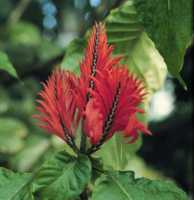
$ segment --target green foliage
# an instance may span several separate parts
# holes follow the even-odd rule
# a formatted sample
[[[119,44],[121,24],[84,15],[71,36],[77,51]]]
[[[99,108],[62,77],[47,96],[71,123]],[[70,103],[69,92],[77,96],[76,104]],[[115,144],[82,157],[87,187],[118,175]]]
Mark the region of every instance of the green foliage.
[[[21,122],[15,119],[9,118],[0,118],[0,153],[8,154],[12,154],[17,152],[23,147],[24,143],[24,137],[28,136],[27,135],[27,130],[25,125]]]
[[[17,23],[7,27],[7,34],[9,38],[11,43],[18,44],[22,45],[20,44],[31,46],[37,46],[41,41],[41,36],[38,28],[34,25],[28,22],[22,21],[21,21]]]
[[[150,39],[145,32],[138,18],[138,14],[135,8],[132,0],[128,0],[127,2],[120,7],[112,10],[110,14],[105,21],[107,29],[108,37],[109,42],[115,44],[115,53],[124,55],[124,63],[128,65],[129,70],[133,71],[140,77],[144,80],[148,88],[153,92],[157,91],[163,85],[166,75],[166,65],[161,56],[155,47],[154,43]]]
[[[31,170],[40,159],[45,153],[48,149],[50,144],[50,141],[49,140],[38,135],[32,135],[27,138],[24,146],[17,154],[10,158],[11,167],[19,171],[23,172]]]
[[[167,64],[169,72],[183,83],[179,73],[183,65],[183,61],[186,49],[191,41],[192,31],[192,1],[190,0],[184,1],[186,0],[179,0],[175,1],[171,0],[162,0],[164,1],[156,0],[151,0],[147,1],[143,0],[135,0],[135,4],[138,12],[138,15],[145,29],[151,38],[155,43],[157,47],[163,56],[165,61]]]
[[[84,49],[86,42],[84,39],[74,39],[69,45],[67,49],[66,50],[65,55],[61,64],[61,67],[64,69],[76,72],[79,71],[79,65],[82,58],[84,54]]]
[[[86,185],[89,181],[91,177],[91,164],[87,156],[83,155],[79,155],[78,158],[71,156],[64,151],[59,153],[58,153],[53,157],[44,163],[35,177],[34,189],[35,191],[40,190],[41,192],[41,199],[53,200],[54,199],[61,200],[73,198],[77,197],[84,189]]]
[[[9,170],[2,168],[0,168],[0,200],[34,200],[34,198],[32,194],[31,185],[30,187],[31,175],[29,174],[25,174],[15,173]]]
[[[5,52],[0,51],[0,70],[3,70],[7,72],[11,75],[16,78],[18,77],[17,74],[17,73],[13,66],[9,60],[8,56],[4,53]]]
[[[103,161],[104,167],[109,169],[111,168],[115,170],[124,170],[126,166],[131,158],[136,152],[140,147],[142,143],[142,138],[140,137],[136,142],[132,144],[128,144],[121,134],[116,134],[110,139],[112,140],[107,141],[107,143],[96,153],[98,157],[100,157]]]
[[[110,172],[106,175],[102,175],[96,182],[92,196],[91,200],[102,200],[106,199],[117,200],[148,200],[146,199],[153,200],[186,200],[188,199],[185,193],[174,184],[174,183],[169,181],[165,181],[151,180],[144,178],[135,179],[134,177],[134,173],[130,171],[126,172]]]

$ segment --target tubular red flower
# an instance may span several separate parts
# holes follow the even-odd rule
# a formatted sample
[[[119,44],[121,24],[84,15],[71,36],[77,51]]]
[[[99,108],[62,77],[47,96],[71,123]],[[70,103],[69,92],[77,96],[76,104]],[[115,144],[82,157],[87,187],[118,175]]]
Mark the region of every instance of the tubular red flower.
[[[39,119],[39,126],[44,129],[51,133],[55,134],[64,140],[69,141],[73,136],[74,130],[76,126],[76,121],[75,116],[76,110],[76,106],[72,92],[74,84],[72,83],[77,81],[76,77],[71,73],[66,71],[60,70],[55,70],[50,77],[47,82],[43,84],[43,90],[39,94],[41,99],[36,101],[40,104],[36,107],[40,114],[35,115],[35,118]]]
[[[142,82],[133,75],[124,67],[118,67],[110,70],[98,71],[98,78],[91,77],[94,82],[95,86],[95,90],[89,90],[92,97],[86,107],[85,116],[85,131],[90,139],[92,144],[97,145],[102,143],[113,135],[116,131],[122,131],[124,136],[132,137],[131,138],[133,142],[137,138],[138,130],[143,131],[148,134],[151,134],[146,127],[136,119],[135,114],[138,112],[144,112],[138,108],[139,105],[142,101],[145,94],[145,90]]]

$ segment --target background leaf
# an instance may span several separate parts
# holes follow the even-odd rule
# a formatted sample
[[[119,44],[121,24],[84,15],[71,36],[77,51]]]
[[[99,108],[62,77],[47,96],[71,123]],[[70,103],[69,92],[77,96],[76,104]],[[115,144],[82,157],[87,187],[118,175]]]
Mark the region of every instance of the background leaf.
[[[0,200],[34,200],[32,193],[31,188],[29,184],[31,180],[31,175],[29,174],[23,174],[15,173],[9,170],[2,168],[0,168]]]
[[[21,172],[32,170],[32,169],[36,164],[39,160],[45,153],[48,149],[50,144],[50,141],[49,140],[38,135],[30,135],[26,140],[24,147],[15,155],[10,159],[10,163],[13,168]]]
[[[134,173],[130,171],[126,172],[113,172],[106,175],[104,175],[98,180],[97,180],[91,200],[102,200],[106,199],[117,200],[143,200],[147,199],[152,200],[186,200],[188,199],[185,193],[180,189],[172,182],[168,181],[163,181],[151,180],[144,178],[135,179],[134,177]]]
[[[91,177],[91,164],[89,160],[86,155],[81,155],[77,158],[71,156],[64,151],[57,154],[52,158],[44,163],[37,174],[35,178],[34,191],[41,190],[41,199],[54,200],[52,199],[62,200],[77,197],[84,189],[86,185],[89,181]]]
[[[0,118],[0,152],[3,153],[8,154],[12,154],[17,152],[23,147],[24,143],[24,137],[28,136],[27,135],[27,131],[26,127],[23,123],[18,120],[10,118]]]
[[[4,52],[0,51],[0,70],[3,70],[7,72],[11,75],[16,78],[18,78],[17,73],[13,66],[9,60],[8,57]]]
[[[82,58],[84,54],[84,48],[86,44],[86,41],[83,39],[74,39],[68,46],[66,50],[65,55],[61,64],[61,67],[64,69],[76,72],[80,71],[79,70],[79,65]]]

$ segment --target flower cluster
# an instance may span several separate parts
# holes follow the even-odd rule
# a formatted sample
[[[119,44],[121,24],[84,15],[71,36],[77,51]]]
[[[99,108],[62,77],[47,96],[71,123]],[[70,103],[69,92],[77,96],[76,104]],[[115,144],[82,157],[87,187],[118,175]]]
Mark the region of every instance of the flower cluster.
[[[127,67],[120,64],[121,56],[112,56],[113,46],[108,44],[104,25],[99,23],[93,27],[91,36],[90,36],[83,60],[80,64],[80,75],[78,76],[70,72],[58,69],[54,71],[46,83],[43,84],[43,89],[39,94],[40,98],[38,102],[37,110],[40,112],[35,117],[39,119],[39,126],[44,129],[58,136],[67,142],[73,149],[79,149],[75,143],[75,135],[79,122],[82,126],[82,133],[85,139],[89,139],[90,145],[87,150],[88,153],[95,152],[102,144],[116,133],[130,138],[127,142],[134,142],[137,138],[139,132],[143,132],[146,134],[151,134],[144,124],[143,124],[136,118],[136,114],[145,112],[138,107],[146,94],[144,85],[136,76],[128,71]]]

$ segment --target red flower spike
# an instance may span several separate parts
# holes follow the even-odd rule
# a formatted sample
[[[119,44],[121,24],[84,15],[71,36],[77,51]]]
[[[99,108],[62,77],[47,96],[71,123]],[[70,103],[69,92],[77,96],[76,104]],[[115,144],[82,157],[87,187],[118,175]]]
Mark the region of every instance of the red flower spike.
[[[98,79],[93,77],[92,79],[95,85],[95,90],[90,90],[91,95],[92,97],[86,107],[85,116],[86,117],[85,124],[85,131],[90,139],[92,144],[97,145],[100,143],[102,143],[113,135],[116,131],[120,131],[124,132],[124,136],[128,136],[134,138],[137,134],[138,130],[150,133],[138,120],[134,120],[134,117],[137,112],[141,112],[143,111],[137,107],[142,101],[145,94],[144,88],[142,82],[138,80],[135,76],[129,73],[125,67],[116,67],[110,70],[97,71],[98,75]]]
[[[46,83],[47,84],[43,84],[43,90],[39,94],[42,100],[36,100],[40,105],[36,107],[40,114],[33,116],[40,120],[39,126],[44,129],[51,133],[55,134],[64,140],[68,141],[71,138],[73,138],[74,129],[76,128],[75,119],[76,108],[74,98],[72,94],[73,87],[72,83],[77,81],[76,77],[72,73],[65,71],[59,70],[55,70],[50,77]]]
[[[92,145],[87,151],[87,153],[91,153],[95,151],[108,139],[112,137],[115,132],[122,132],[123,135],[130,138],[129,144],[133,142],[137,139],[139,131],[149,134],[151,133],[136,117],[136,113],[143,113],[144,111],[138,107],[145,95],[145,89],[143,83],[139,80],[124,67],[119,65],[122,56],[112,57],[113,46],[109,46],[107,43],[107,38],[104,25],[100,24],[96,24],[92,31],[84,57],[80,65],[81,74],[78,78],[70,72],[59,70],[54,71],[48,81],[44,85],[43,89],[39,94],[41,98],[38,102],[40,106],[36,106],[39,113],[36,117],[40,121],[39,125],[48,131],[55,134],[66,141],[73,149],[77,151],[77,147],[74,141],[75,130],[80,119],[83,119],[81,124],[85,134],[89,138]],[[75,115],[78,109],[78,115]]]
[[[93,80],[91,80],[90,76],[95,77],[96,77],[96,71],[99,70],[110,69],[114,66],[118,64],[122,57],[120,56],[113,57],[112,55],[113,47],[112,45],[109,46],[107,42],[107,38],[104,25],[100,23],[98,24],[96,23],[92,30],[92,32],[90,38],[89,37],[87,48],[86,47],[85,55],[80,65],[80,69],[81,73],[80,78],[80,91],[76,91],[80,109],[83,111],[88,101],[89,94],[87,92],[88,87],[94,89],[94,84]]]

